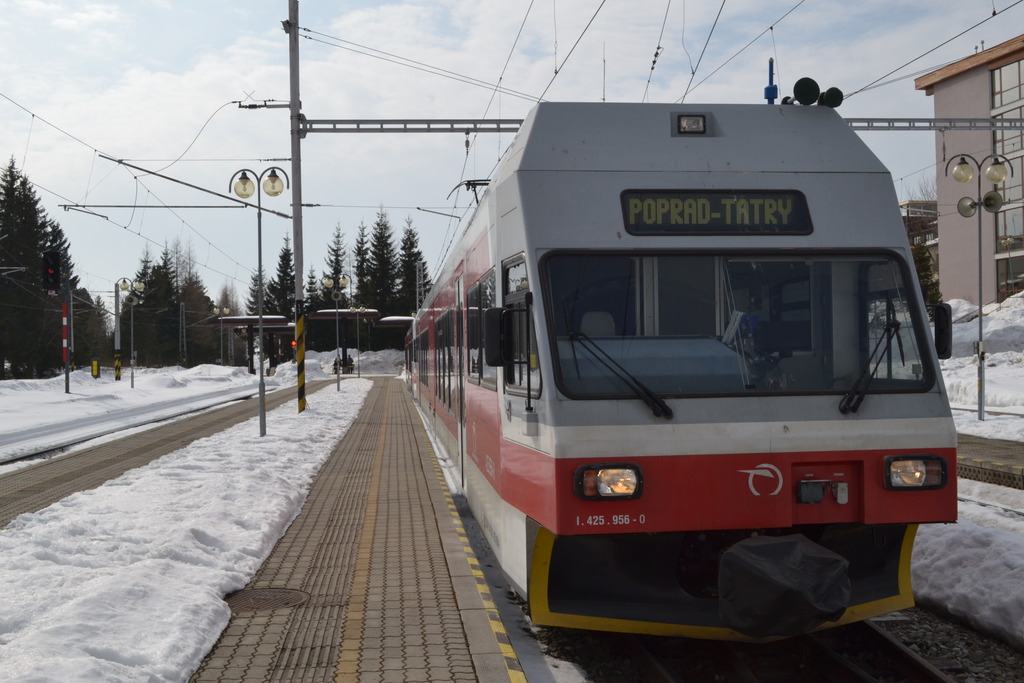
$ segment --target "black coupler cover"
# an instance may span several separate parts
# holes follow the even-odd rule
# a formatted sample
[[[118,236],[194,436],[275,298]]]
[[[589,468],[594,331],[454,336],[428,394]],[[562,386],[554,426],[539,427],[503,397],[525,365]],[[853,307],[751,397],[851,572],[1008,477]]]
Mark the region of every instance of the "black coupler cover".
[[[838,619],[848,605],[850,590],[847,559],[811,541],[801,534],[780,537],[761,536],[748,538],[733,545],[723,555],[719,566],[720,617],[724,625],[751,637],[795,636],[809,632],[826,621]]]

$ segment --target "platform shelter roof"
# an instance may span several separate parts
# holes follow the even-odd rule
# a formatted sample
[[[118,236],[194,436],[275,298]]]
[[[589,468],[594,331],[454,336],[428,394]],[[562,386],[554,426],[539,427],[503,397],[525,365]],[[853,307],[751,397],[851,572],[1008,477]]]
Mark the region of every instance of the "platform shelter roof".
[[[364,320],[371,321],[376,320],[382,316],[377,309],[347,309],[343,308],[339,309],[330,308],[313,311],[307,313],[307,318],[315,320],[334,320],[335,318]]]

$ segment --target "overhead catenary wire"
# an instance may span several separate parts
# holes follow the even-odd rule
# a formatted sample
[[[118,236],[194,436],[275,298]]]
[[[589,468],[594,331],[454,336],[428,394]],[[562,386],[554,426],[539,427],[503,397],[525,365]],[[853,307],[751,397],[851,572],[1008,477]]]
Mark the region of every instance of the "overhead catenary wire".
[[[871,82],[864,86],[853,91],[845,96],[847,100],[856,95],[869,89],[876,84],[922,58],[948,44],[954,40],[964,35],[1010,9],[1024,2],[1024,0],[1017,0],[1002,10],[997,12],[993,5],[993,14],[985,18],[935,46]]]
[[[654,54],[641,102],[648,102],[648,94],[650,85],[659,57],[663,51],[662,42],[671,6],[671,0],[668,0],[660,31],[656,49]]]
[[[542,93],[537,99],[538,102],[543,100],[548,91],[584,37],[590,28],[607,1],[602,0],[597,8],[571,48],[562,61],[556,69],[554,74]]]
[[[516,48],[522,35],[531,11],[534,5],[535,0],[531,0],[527,8],[514,40],[511,45],[491,95],[481,119],[486,118],[489,111],[497,96],[501,94],[501,83],[502,83]],[[472,142],[467,140],[467,146],[466,153],[468,157],[470,145],[474,145],[478,135],[474,133]],[[465,163],[460,181],[465,179]],[[499,119],[500,117],[500,103],[499,105]],[[500,148],[500,134],[499,136],[499,150]]]
[[[690,91],[693,80],[716,28],[720,17],[725,6],[726,0],[722,0],[720,7],[711,28],[708,33],[708,36],[696,63],[691,70],[691,75],[686,90],[680,99],[680,102],[683,102]]]
[[[510,63],[524,31],[535,1],[531,0],[527,7],[515,37],[512,42],[490,98],[481,117],[485,118],[494,102],[502,92],[501,86]],[[455,216],[448,214],[450,220],[441,241],[442,245],[438,261],[434,265],[435,272],[443,262],[454,239],[458,228],[469,209],[465,209],[462,216]],[[474,134],[471,141],[467,132],[466,145],[466,152],[459,175],[460,179],[452,207],[443,207],[447,210],[458,211],[459,190],[466,179],[466,172],[469,162],[470,149],[474,149],[480,134]],[[499,152],[498,157],[495,161],[495,168],[500,157],[500,135],[499,138]],[[425,208],[420,210],[431,211]]]
[[[686,92],[677,102],[682,102],[688,94],[697,88],[709,79],[755,43],[767,33],[771,31],[774,45],[774,27],[778,25],[803,4],[807,0],[799,0],[796,4],[783,14],[780,18],[776,20],[732,55],[724,62],[693,86],[688,88]],[[776,64],[779,61],[776,53]],[[693,72],[696,73],[696,67],[693,67]]]
[[[532,95],[507,88],[462,74],[390,53],[365,46],[333,36],[306,28],[299,28],[300,31],[310,34],[301,36],[308,40],[376,59],[438,76],[466,84],[487,89],[498,89],[504,94],[530,101],[536,101],[541,98]]]
[[[140,238],[154,246],[162,248],[166,245],[143,234],[141,229],[133,230],[130,226],[135,212],[127,224],[120,223],[107,216],[97,213],[80,206],[82,202],[76,202],[63,194],[26,177],[26,181],[33,187],[64,202],[70,207],[97,218]],[[40,116],[1,91],[0,97],[32,117],[31,122],[39,121],[64,136],[88,149],[94,155],[104,156],[97,148],[45,118]],[[191,264],[205,269],[220,276],[239,282],[238,278],[223,272],[206,264],[193,260]],[[209,238],[189,224],[189,228],[204,242],[209,246],[226,255],[225,251],[211,242]],[[201,128],[200,132],[182,155],[178,157],[178,161],[187,153],[201,133]],[[232,257],[228,256],[230,260],[240,267],[247,271],[253,270],[243,266]],[[101,183],[116,170],[116,166],[100,180]],[[225,104],[215,110],[214,115],[225,106]],[[90,188],[86,187],[85,197],[89,194]],[[138,193],[138,185],[136,185],[136,198]],[[147,188],[150,193],[156,198],[155,194]],[[203,128],[209,123],[209,118]]]

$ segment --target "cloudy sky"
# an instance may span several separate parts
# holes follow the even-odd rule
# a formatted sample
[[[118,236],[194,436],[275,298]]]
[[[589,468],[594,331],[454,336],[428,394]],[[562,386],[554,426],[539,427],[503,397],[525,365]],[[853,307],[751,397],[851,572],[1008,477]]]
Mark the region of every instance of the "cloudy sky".
[[[762,102],[769,58],[775,58],[782,94],[790,94],[793,82],[804,75],[848,93],[840,112],[847,117],[930,117],[933,101],[913,88],[914,77],[1019,35],[1024,19],[1022,0],[728,0],[724,2],[673,0],[352,0],[300,3],[302,112],[308,119],[522,118],[536,101]],[[241,109],[238,102],[289,101],[288,42],[280,22],[288,17],[288,0],[242,2],[223,0],[0,0],[0,152],[32,180],[47,212],[66,232],[81,282],[95,295],[109,296],[116,279],[133,275],[147,248],[154,258],[175,239],[190,248],[211,297],[227,284],[244,296],[257,260],[256,211],[237,208],[162,208],[166,206],[231,206],[226,200],[109,162],[108,156],[223,194],[237,170],[279,166],[290,172],[288,109]],[[411,217],[432,273],[460,223],[435,212],[465,216],[473,198],[463,191],[448,195],[464,179],[488,177],[512,135],[491,133],[473,139],[468,154],[462,134],[310,134],[303,143],[303,194],[304,208],[304,273],[312,265],[321,270],[330,235],[339,224],[351,248],[360,222],[370,225],[383,205],[397,233]],[[933,135],[920,132],[872,132],[863,137],[891,170],[901,200],[911,196],[934,171]],[[264,264],[271,275],[292,222],[270,215],[263,220]],[[264,206],[290,214],[288,194],[264,200]],[[91,213],[61,208],[71,204],[88,206]]]

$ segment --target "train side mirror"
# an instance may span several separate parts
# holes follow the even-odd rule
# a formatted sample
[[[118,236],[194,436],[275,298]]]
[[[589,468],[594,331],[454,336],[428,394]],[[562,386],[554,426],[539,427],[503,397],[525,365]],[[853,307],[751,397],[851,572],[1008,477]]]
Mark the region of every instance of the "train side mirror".
[[[935,346],[938,358],[943,359],[949,359],[952,354],[953,335],[952,324],[952,312],[950,304],[946,303],[941,303],[928,306],[932,313],[932,317],[934,325],[934,336]]]
[[[504,308],[489,308],[484,311],[484,360],[487,365],[493,367],[509,366],[513,361],[513,338],[511,333],[512,327],[511,321],[512,311]]]

